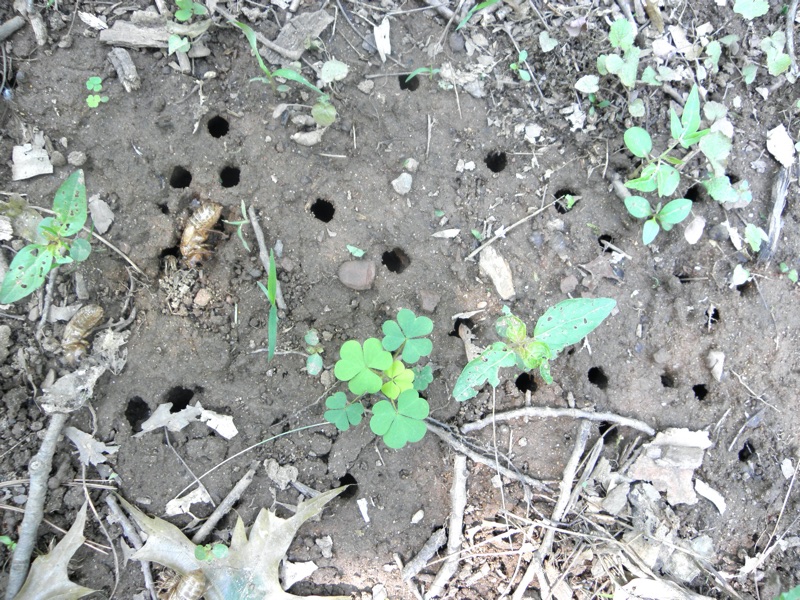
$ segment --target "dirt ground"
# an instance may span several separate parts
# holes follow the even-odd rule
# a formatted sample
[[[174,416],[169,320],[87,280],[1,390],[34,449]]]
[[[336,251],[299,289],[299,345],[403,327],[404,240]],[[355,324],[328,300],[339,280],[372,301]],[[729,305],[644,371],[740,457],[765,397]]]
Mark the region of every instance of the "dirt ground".
[[[454,34],[464,4],[450,21],[422,1],[303,2],[218,3],[273,41],[289,19],[324,9],[336,20],[319,35],[323,48],[304,52],[303,73],[314,82],[314,67],[333,57],[350,67],[330,92],[338,117],[316,146],[300,146],[291,135],[314,128],[304,122],[315,97],[294,84],[285,95],[250,79],[261,74],[242,34],[218,15],[202,40],[210,54],[190,60],[191,72],[182,74],[166,49],[128,49],[142,86],[127,93],[106,56],[111,48],[80,15],[100,16],[109,26],[156,6],[148,0],[119,3],[61,0],[51,7],[36,5],[47,31],[41,47],[28,24],[3,43],[7,96],[0,104],[0,192],[24,194],[31,206],[49,207],[56,188],[81,165],[89,196],[99,195],[114,212],[113,224],[104,236],[143,270],[140,274],[98,242],[85,264],[61,267],[53,289],[53,307],[98,303],[115,323],[134,312],[124,370],[101,378],[88,409],[72,413],[68,424],[120,448],[99,473],[90,466],[85,478],[104,482],[148,514],[164,516],[166,504],[222,460],[241,454],[202,480],[216,502],[223,498],[255,460],[259,466],[253,483],[213,537],[228,542],[236,514],[248,525],[263,506],[288,515],[300,492],[269,479],[262,462],[296,467],[298,481],[317,490],[357,483],[298,534],[287,558],[319,565],[292,593],[382,598],[415,598],[394,560],[408,561],[450,517],[454,448],[433,434],[400,450],[390,450],[364,424],[342,433],[322,419],[340,344],[379,335],[381,324],[403,307],[432,318],[434,381],[426,393],[434,420],[456,428],[485,416],[529,405],[614,413],[643,421],[659,432],[674,427],[708,431],[711,443],[694,475],[719,493],[728,505],[723,515],[708,499],[666,508],[682,541],[708,535],[714,548],[686,589],[711,597],[772,598],[800,583],[797,488],[800,370],[796,287],[777,267],[800,268],[796,180],[792,178],[775,255],[764,263],[734,246],[722,224],[768,229],[779,162],[766,149],[766,132],[783,123],[791,136],[797,133],[796,86],[761,69],[752,86],[742,82],[741,66],[759,58],[759,41],[786,25],[779,3],[750,23],[734,12],[732,2],[662,2],[659,14],[696,44],[735,33],[739,48],[724,47],[719,70],[699,81],[702,100],[723,103],[736,132],[726,172],[751,184],[753,203],[728,210],[694,185],[708,171],[701,155],[688,165],[675,197],[692,196],[692,217],[644,246],[641,222],[630,216],[610,183],[614,173],[628,179],[639,164],[623,145],[623,132],[634,124],[648,129],[658,149],[668,145],[671,90],[685,98],[704,59],[644,52],[641,66],[669,65],[684,75],[657,88],[639,84],[632,94],[613,76],[601,77],[597,108],[573,86],[583,75],[596,74],[597,54],[610,52],[608,26],[624,13],[612,2],[505,2],[479,13]],[[27,492],[27,468],[48,422],[36,400],[48,372],[66,373],[58,349],[65,322],[47,322],[37,337],[42,292],[2,308],[0,344],[0,474],[3,509],[0,533],[15,538]],[[554,505],[488,465],[470,461],[464,531],[473,533],[445,596],[452,598],[510,598],[543,536]],[[459,406],[450,395],[467,360],[455,317],[478,310],[467,321],[481,347],[498,340],[493,325],[505,304],[531,327],[545,309],[568,297],[614,297],[618,308],[597,330],[552,363],[553,386],[507,368],[500,385]],[[225,221],[241,221],[240,204],[255,208],[269,248],[275,248],[284,308],[279,311],[278,355],[267,362],[267,300],[255,283],[267,279],[250,226],[241,229],[252,250],[246,252],[233,225],[222,224],[210,235],[211,256],[195,271],[177,264],[179,238],[197,197],[221,203]],[[577,418],[513,419],[468,435],[489,456],[499,447],[520,472],[549,484],[553,499],[578,434]],[[564,517],[548,563],[571,588],[558,598],[610,595],[634,575],[623,567],[603,567],[603,544],[587,534],[583,509]],[[67,529],[84,501],[81,464],[70,440],[58,444],[44,517]],[[200,422],[167,436],[162,429],[135,437],[142,422],[166,401],[178,409],[196,403],[232,418],[239,434],[228,441]],[[485,239],[567,194],[580,198],[569,211],[552,205],[492,244],[510,266],[516,294],[505,302],[471,253]],[[82,548],[70,564],[71,578],[108,596],[115,582],[113,557]],[[11,179],[12,147],[28,142],[42,132],[55,173],[21,181]],[[376,269],[374,284],[361,291],[344,286],[336,273],[352,257],[347,246],[359,247]],[[625,426],[608,436],[601,455],[615,468],[650,436]],[[304,335],[312,327],[320,333],[326,372],[314,378],[305,371]],[[115,598],[145,597],[139,563],[122,563]],[[403,89],[404,74],[425,66],[451,68],[464,79],[454,88],[440,85],[447,73],[418,77],[416,90]],[[392,55],[385,63],[363,37],[388,15]],[[669,37],[632,5],[642,49]],[[418,161],[410,192],[401,196],[392,185],[409,158]],[[87,107],[85,81],[100,75],[109,102]],[[508,66],[518,59],[514,44],[527,50],[534,83],[525,82]],[[599,522],[617,539],[636,519],[626,512]],[[689,245],[683,232],[695,216],[707,221],[700,242]],[[725,353],[721,381],[714,378],[706,360],[711,351]],[[732,287],[729,277],[738,263],[752,272],[752,281]],[[757,569],[742,575],[745,560],[774,548]],[[412,583],[427,588],[440,563],[428,566]],[[645,117],[631,118],[627,104],[637,97],[644,101]],[[56,532],[43,524],[37,550],[44,552]],[[545,53],[538,39],[545,26],[558,45]],[[610,425],[592,421],[588,449]],[[109,544],[90,517],[86,538]],[[477,547],[477,543],[512,527],[518,534]],[[16,237],[1,250],[8,263],[19,248]],[[104,488],[90,494],[105,517]],[[213,507],[195,503],[191,513],[203,519]],[[461,230],[451,239],[431,235],[446,229]],[[310,426],[243,452],[264,439]],[[366,523],[357,500],[366,499],[370,520]],[[536,579],[524,597],[540,597]],[[674,579],[659,562],[654,575]],[[317,543],[330,535],[332,555]],[[574,38],[566,28],[585,18]],[[189,515],[169,518],[182,527]]]

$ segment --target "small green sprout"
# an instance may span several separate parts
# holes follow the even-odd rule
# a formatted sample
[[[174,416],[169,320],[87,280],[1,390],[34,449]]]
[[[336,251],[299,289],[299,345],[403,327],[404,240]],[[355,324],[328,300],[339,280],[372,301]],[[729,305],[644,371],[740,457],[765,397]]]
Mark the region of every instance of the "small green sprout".
[[[6,535],[0,535],[0,544],[3,544],[11,553],[15,550],[17,543],[10,537]]]
[[[355,246],[349,245],[346,246],[346,247],[349,253],[356,258],[360,258],[364,256],[365,252],[365,251]]]
[[[193,16],[205,16],[208,12],[207,8],[202,4],[188,0],[176,0],[176,4],[178,8],[174,15],[176,20],[180,22],[190,21]]]
[[[676,224],[687,218],[691,211],[692,201],[685,198],[676,199],[669,202],[662,208],[660,202],[654,210],[645,198],[638,196],[630,196],[624,200],[626,208],[630,214],[636,218],[646,219],[643,230],[643,243],[648,246],[655,238],[661,229],[668,232]]]
[[[199,545],[195,546],[194,555],[197,560],[204,561],[212,561],[216,559],[223,559],[229,554],[229,547],[220,543],[211,543],[213,544]]]
[[[764,242],[769,240],[767,233],[763,229],[752,224],[748,223],[745,229],[745,239],[752,251],[755,253],[759,252],[763,241]]]
[[[760,46],[766,55],[768,71],[772,76],[777,76],[787,71],[791,65],[791,60],[789,55],[783,52],[786,42],[786,36],[783,30],[779,30],[774,32],[771,36],[764,38],[761,42]]]
[[[456,32],[457,31],[464,27],[474,14],[491,6],[498,3],[501,0],[487,0],[482,2],[481,2],[472,7],[462,19],[456,28]]]
[[[27,245],[18,252],[11,263],[0,288],[0,304],[9,304],[30,295],[43,284],[49,272],[60,265],[87,260],[92,248],[86,239],[73,237],[84,227],[88,215],[84,174],[82,170],[78,170],[67,178],[55,193],[53,204],[55,216],[42,219],[37,228],[37,241]]]
[[[268,282],[266,287],[259,281],[257,284],[267,298],[270,304],[270,308],[268,320],[268,361],[271,361],[275,353],[277,338],[277,324],[278,320],[277,311],[277,281],[276,266],[273,251],[270,249],[269,260]]]
[[[98,94],[98,93],[87,95],[86,102],[90,108],[97,108],[102,103],[107,103],[109,100],[108,96]],[[100,92],[102,89],[102,79],[97,76],[92,76],[87,79],[86,84],[87,89],[92,92]]]
[[[634,45],[636,33],[630,22],[622,17],[613,22],[610,29],[608,38],[613,48],[620,50],[623,54],[600,54],[597,59],[597,69],[600,75],[616,74],[623,86],[633,90],[636,82],[641,51],[639,47]]]
[[[319,375],[323,368],[323,361],[321,355],[324,351],[320,343],[318,333],[315,329],[311,329],[305,334],[304,339],[306,346],[306,351],[308,355],[306,363],[306,369],[310,376],[314,376]]]
[[[250,248],[243,234],[243,227],[251,222],[250,221],[247,216],[246,207],[243,199],[241,201],[240,208],[242,216],[242,220],[238,221],[229,221],[223,220],[224,223],[237,227],[237,235],[246,251],[250,253]]]
[[[405,82],[407,83],[416,77],[426,74],[428,75],[429,79],[433,79],[434,75],[440,72],[440,68],[425,67],[421,67],[414,70],[406,77]]]
[[[524,49],[519,52],[517,61],[510,64],[509,68],[517,74],[520,79],[526,82],[530,82],[532,79],[531,73],[524,67],[528,56],[527,50]]]
[[[794,284],[798,283],[798,273],[797,269],[790,269],[786,263],[780,263],[779,268],[781,273],[786,275],[787,279],[789,279]]]
[[[171,34],[168,39],[168,55],[172,56],[171,55],[177,52],[188,52],[191,48],[191,44],[187,37],[182,37],[176,34]]]

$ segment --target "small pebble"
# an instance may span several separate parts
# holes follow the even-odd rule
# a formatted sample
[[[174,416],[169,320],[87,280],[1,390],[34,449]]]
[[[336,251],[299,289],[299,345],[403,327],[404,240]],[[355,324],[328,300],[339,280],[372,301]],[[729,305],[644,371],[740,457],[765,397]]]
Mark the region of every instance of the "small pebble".
[[[366,290],[371,289],[373,283],[376,275],[376,269],[375,265],[372,261],[358,260],[352,260],[341,264],[338,271],[338,276],[341,282],[347,287],[354,290]]]
[[[55,167],[61,167],[67,164],[66,158],[64,156],[60,151],[55,150],[51,153],[50,158],[51,164]]]
[[[67,158],[67,162],[72,166],[78,167],[83,166],[86,162],[87,158],[85,153],[80,151],[73,151],[68,154]]]
[[[409,158],[404,161],[404,168],[410,173],[416,173],[418,169],[419,163],[415,158]]]
[[[560,288],[561,292],[565,294],[569,294],[573,292],[577,287],[579,282],[577,278],[573,275],[569,275],[563,279],[560,284]]]
[[[449,45],[451,50],[456,53],[464,52],[466,47],[465,42],[464,36],[458,32],[453,32],[449,37]]]
[[[409,193],[411,189],[413,178],[409,173],[402,173],[399,177],[392,181],[392,185],[394,189],[397,193],[401,195],[405,195]]]
[[[196,293],[194,300],[195,305],[202,308],[206,307],[210,303],[212,298],[211,294],[207,288],[202,288]]]
[[[419,295],[420,308],[424,311],[430,313],[434,312],[440,300],[440,295],[426,290],[419,291]]]

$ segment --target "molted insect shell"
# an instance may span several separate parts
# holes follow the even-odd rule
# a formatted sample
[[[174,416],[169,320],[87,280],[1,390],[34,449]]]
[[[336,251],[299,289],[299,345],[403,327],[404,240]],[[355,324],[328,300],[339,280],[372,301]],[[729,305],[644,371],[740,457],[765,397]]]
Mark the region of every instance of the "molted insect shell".
[[[187,267],[194,268],[211,254],[210,250],[204,245],[211,231],[221,217],[222,206],[212,202],[202,202],[200,206],[191,216],[183,232],[180,245],[180,251]]]
[[[170,594],[167,596],[167,600],[200,600],[206,589],[207,585],[207,581],[202,571],[198,569],[181,576],[177,584]]]
[[[85,354],[88,347],[88,342],[86,339],[91,331],[104,319],[104,312],[101,306],[95,305],[86,305],[77,311],[77,312],[68,323],[64,331],[61,345],[64,353],[64,361],[68,364],[73,366],[79,362]]]

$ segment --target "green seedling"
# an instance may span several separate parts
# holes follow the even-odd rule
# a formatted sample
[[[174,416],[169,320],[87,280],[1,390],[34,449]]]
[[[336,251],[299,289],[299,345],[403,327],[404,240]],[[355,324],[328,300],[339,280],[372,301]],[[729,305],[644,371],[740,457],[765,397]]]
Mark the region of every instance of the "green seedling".
[[[787,71],[791,65],[791,60],[789,55],[783,52],[786,42],[786,36],[783,30],[778,30],[769,37],[764,38],[761,42],[760,46],[766,55],[768,71],[772,76],[777,76]]]
[[[597,59],[597,68],[599,73],[604,76],[610,73],[616,75],[625,88],[633,89],[635,85],[638,71],[638,67],[641,54],[641,49],[634,44],[636,33],[630,22],[624,18],[619,18],[612,23],[608,38],[613,48],[620,50],[622,54],[600,54]]]
[[[800,600],[800,586],[797,586],[787,591],[780,594],[775,600]]]
[[[86,102],[90,108],[97,108],[102,103],[107,103],[109,100],[108,96],[102,95],[98,93],[87,95]],[[87,89],[92,92],[100,92],[102,89],[102,79],[97,76],[92,76],[87,79],[86,84]]]
[[[176,20],[180,22],[186,22],[192,19],[193,16],[205,16],[208,12],[207,8],[202,4],[188,0],[176,0],[176,4],[178,8],[174,15]]]
[[[49,272],[60,265],[87,260],[92,248],[87,240],[73,236],[79,232],[87,220],[87,209],[86,190],[83,170],[78,170],[65,180],[56,192],[53,203],[54,216],[42,219],[38,225],[34,243],[28,244],[16,254],[0,287],[0,304],[12,303],[31,294],[43,284]]]
[[[654,210],[645,198],[638,196],[630,196],[624,200],[626,208],[630,214],[636,218],[646,219],[643,229],[643,242],[646,246],[653,241],[661,229],[668,232],[676,224],[687,218],[691,211],[692,201],[685,198],[676,199],[669,202],[662,208],[660,202]]]
[[[745,20],[750,21],[767,13],[769,9],[769,4],[767,0],[735,0],[733,11],[741,15]]]
[[[12,552],[15,550],[17,543],[10,537],[6,535],[0,535],[0,543],[6,547],[8,551]]]
[[[204,561],[212,561],[216,559],[223,559],[229,554],[229,547],[220,543],[212,543],[214,544],[199,545],[195,546],[194,555],[197,560]]]
[[[365,252],[365,251],[355,246],[349,245],[346,246],[346,247],[349,253],[356,258],[360,258],[364,256]]]
[[[278,320],[277,311],[277,280],[276,267],[273,250],[270,250],[269,258],[268,277],[266,288],[261,282],[257,282],[259,287],[268,299],[270,306],[268,321],[268,361],[271,361],[275,353],[277,338],[277,324]]]
[[[237,235],[246,251],[250,253],[250,248],[243,234],[243,227],[249,224],[250,220],[248,219],[244,200],[241,200],[240,208],[242,216],[242,220],[238,221],[229,221],[223,220],[224,223],[237,227]]]
[[[752,224],[748,223],[745,229],[745,239],[754,254],[755,253],[759,252],[764,241],[768,241],[769,238],[767,234],[763,229]]]
[[[482,2],[481,2],[472,7],[462,19],[456,28],[456,32],[457,31],[464,27],[474,14],[491,6],[498,3],[501,0],[487,0]]]
[[[530,71],[524,68],[528,55],[527,50],[523,50],[519,51],[517,61],[510,64],[509,68],[517,74],[520,79],[526,82],[530,82],[532,78]]]
[[[306,351],[308,355],[306,363],[306,369],[309,375],[315,376],[320,374],[323,368],[323,360],[321,355],[324,351],[319,339],[318,333],[315,329],[311,329],[305,334],[304,339],[306,346]]]
[[[549,384],[553,381],[548,364],[566,347],[579,342],[600,325],[616,306],[616,301],[609,298],[571,299],[563,301],[547,310],[537,321],[532,338],[528,336],[525,323],[511,313],[506,306],[503,311],[504,315],[497,320],[496,329],[498,335],[506,341],[495,342],[465,366],[454,387],[452,396],[461,403],[476,396],[480,388],[487,383],[496,388],[499,384],[499,368],[515,366],[524,372],[538,368],[544,381]]]
[[[368,396],[375,400],[371,409],[370,428],[376,435],[381,436],[388,447],[399,448],[422,439],[426,431],[425,419],[429,412],[429,404],[418,393],[425,390],[432,380],[431,365],[408,367],[431,354],[434,345],[427,337],[432,331],[433,323],[429,318],[415,315],[410,309],[400,309],[395,320],[386,321],[382,327],[384,339],[369,338],[362,343],[349,339],[340,347],[339,358],[334,367],[334,374],[341,382],[346,382],[349,392],[355,396],[351,401],[345,392],[339,391],[326,399],[324,418],[343,432],[360,423],[366,410],[364,402]]]
[[[797,269],[790,269],[786,263],[780,263],[779,268],[781,273],[785,275],[791,282],[795,284],[798,283],[798,273]]]
[[[322,127],[327,127],[335,121],[337,115],[336,110],[330,100],[330,96],[314,85],[298,72],[288,68],[280,68],[271,72],[264,62],[258,50],[258,42],[254,31],[247,25],[234,20],[230,22],[243,31],[260,68],[264,74],[264,77],[251,78],[250,82],[257,81],[270,85],[275,92],[281,91],[276,83],[275,78],[281,78],[298,83],[313,91],[317,94],[317,100],[311,110],[312,118]],[[333,76],[338,79],[342,71],[341,67],[335,66],[332,69]],[[347,76],[345,70],[341,77]]]
[[[171,55],[177,52],[189,52],[191,45],[187,37],[182,37],[176,34],[171,34],[168,39],[168,55]]]
[[[434,75],[440,72],[440,68],[425,67],[421,67],[414,70],[406,77],[405,82],[408,83],[417,76],[426,75],[432,80]]]

